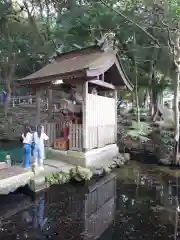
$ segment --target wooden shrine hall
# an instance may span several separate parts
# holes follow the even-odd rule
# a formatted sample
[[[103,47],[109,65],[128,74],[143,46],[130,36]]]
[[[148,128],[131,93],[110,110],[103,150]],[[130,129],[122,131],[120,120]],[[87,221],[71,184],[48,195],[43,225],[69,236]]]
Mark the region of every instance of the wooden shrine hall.
[[[131,91],[133,86],[128,79],[115,50],[109,48],[105,49],[98,46],[93,46],[61,54],[60,54],[50,63],[42,68],[38,71],[17,81],[20,86],[28,86],[36,91],[36,124],[40,123],[44,124],[47,132],[50,136],[49,146],[61,150],[71,157],[68,161],[76,165],[76,159],[81,159],[81,162],[77,161],[77,164],[88,166],[92,165],[99,160],[100,163],[104,158],[114,158],[118,153],[118,148],[116,144],[117,132],[117,88],[121,87],[125,87]],[[53,102],[54,90],[74,92],[80,97],[75,99],[59,99]],[[41,93],[46,91],[48,102],[48,118],[42,122],[40,114],[41,110]]]

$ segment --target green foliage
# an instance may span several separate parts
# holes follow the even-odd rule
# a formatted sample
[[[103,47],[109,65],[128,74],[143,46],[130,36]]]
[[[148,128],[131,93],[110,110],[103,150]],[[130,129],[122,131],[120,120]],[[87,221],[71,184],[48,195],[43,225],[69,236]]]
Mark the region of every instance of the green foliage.
[[[112,166],[104,168],[104,172],[108,174],[109,173],[112,171]],[[117,167],[117,166],[116,165],[116,167]]]
[[[172,151],[173,149],[174,139],[174,135],[172,131],[161,130],[160,134],[161,144],[163,149],[166,149],[166,151]]]
[[[53,151],[49,149],[47,149],[45,153],[46,160],[47,159],[53,159]]]
[[[127,132],[127,136],[132,137],[130,138],[138,139],[142,142],[146,142],[146,141],[150,140],[147,136],[151,133],[152,129],[148,123],[144,122],[138,122],[134,121],[133,120],[132,125],[128,131]]]
[[[87,168],[83,168],[83,167],[78,166],[73,168],[67,173],[62,171],[54,173],[51,175],[47,177],[46,175],[45,180],[45,181],[49,186],[57,184],[65,184],[69,182],[70,180],[74,180],[78,182],[90,180],[92,178],[93,174],[91,170]]]
[[[160,6],[160,1],[140,0],[127,0],[120,1],[114,0],[108,1],[110,7],[103,5],[101,1],[96,1],[92,0],[88,1],[59,1],[54,0],[32,1],[27,0],[13,5],[5,2],[0,3],[0,47],[1,77],[2,81],[6,75],[9,64],[8,59],[15,55],[15,78],[23,77],[37,70],[46,64],[55,51],[62,52],[72,50],[77,48],[77,46],[84,47],[94,44],[96,40],[101,38],[105,33],[110,32],[114,34],[112,41],[120,52],[120,57],[123,63],[125,69],[131,81],[135,83],[135,60],[137,65],[138,87],[142,86],[146,88],[150,88],[158,95],[165,87],[171,83],[172,77],[172,61],[167,42],[168,38],[167,33],[164,29],[157,15],[162,16],[166,23],[171,20],[176,19],[180,16],[179,12],[179,0],[163,1]],[[162,47],[158,48],[154,41],[142,30],[117,13],[118,11],[142,26],[144,30],[154,36],[160,43]],[[151,83],[152,64],[154,66],[153,75],[154,80],[152,85]],[[133,38],[135,32],[136,38],[136,45]],[[158,14],[153,10],[157,8]],[[112,6],[117,12],[112,11]]]
[[[60,184],[64,184],[69,182],[70,178],[70,174],[65,172],[61,172],[63,171],[55,173],[54,173],[50,176],[49,177],[45,177],[45,181],[48,185],[52,186],[50,185]]]
[[[87,168],[83,168],[83,167],[78,166],[74,168],[73,167],[70,171],[70,174],[71,178],[79,182],[84,180],[87,181],[85,180],[90,180],[92,178],[93,174],[91,170]]]

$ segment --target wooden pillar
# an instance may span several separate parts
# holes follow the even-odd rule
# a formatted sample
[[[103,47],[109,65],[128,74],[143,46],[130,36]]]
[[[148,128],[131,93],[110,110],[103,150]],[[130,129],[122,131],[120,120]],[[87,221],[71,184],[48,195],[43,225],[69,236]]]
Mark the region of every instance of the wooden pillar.
[[[114,93],[115,107],[115,139],[114,139],[116,143],[117,139],[117,91],[115,88]]]
[[[100,75],[99,79],[104,82],[104,73]]]
[[[36,89],[36,127],[39,123],[40,125],[40,119],[41,105],[41,89],[42,88],[38,87]]]
[[[51,117],[52,115],[52,90],[53,89],[49,88],[47,90],[48,106],[48,116]]]
[[[86,83],[83,83],[82,89],[83,99],[82,105],[83,121],[83,125],[82,123],[83,131],[83,152],[89,151],[88,150],[88,132],[87,117],[88,117],[87,114],[87,105],[88,89],[88,82],[84,82]]]

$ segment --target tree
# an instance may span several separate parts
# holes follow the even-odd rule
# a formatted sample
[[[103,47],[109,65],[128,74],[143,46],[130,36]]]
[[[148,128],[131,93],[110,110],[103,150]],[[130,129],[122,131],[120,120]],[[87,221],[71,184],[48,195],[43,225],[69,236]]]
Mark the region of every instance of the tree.
[[[157,0],[149,1],[151,0],[140,1],[142,0],[136,1],[135,5],[140,4],[141,6],[140,10],[135,12],[141,17],[140,21],[134,16],[133,20],[128,16],[122,12],[122,3],[120,9],[118,5],[113,5],[109,4],[103,0],[100,0],[100,2],[117,14],[124,18],[127,21],[147,35],[150,39],[150,45],[155,44],[155,47],[161,50],[169,50],[170,56],[166,55],[170,64],[169,70],[169,75],[172,80],[172,84],[174,89],[174,106],[175,124],[174,147],[174,155],[173,159],[176,164],[178,160],[179,130],[179,110],[178,106],[179,92],[180,62],[180,32],[179,25],[180,7],[180,0],[175,0],[161,1]],[[150,83],[152,87],[156,81],[154,81],[155,75],[155,66],[159,57],[159,53],[157,58],[153,58],[150,62]],[[157,95],[152,88],[152,101]]]
[[[169,10],[165,5],[160,6],[159,2],[147,0],[125,0],[121,1],[113,0],[101,0],[97,1],[93,0],[88,1],[84,0],[61,1],[53,0],[30,0],[18,2],[14,5],[9,4],[0,6],[0,22],[6,22],[8,28],[3,28],[1,23],[0,30],[0,40],[1,50],[0,54],[1,68],[1,78],[4,82],[10,97],[12,79],[19,78],[29,74],[37,70],[47,63],[52,56],[54,56],[54,52],[60,52],[72,50],[78,47],[84,47],[92,45],[108,33],[113,33],[113,43],[119,51],[119,55],[127,73],[131,80],[135,82],[135,75],[138,80],[138,94],[142,88],[144,95],[150,95],[151,99],[151,109],[156,109],[158,102],[159,96],[163,90],[175,77],[175,71],[176,67],[173,63],[173,54],[169,54],[168,50],[173,48],[168,46],[168,31],[172,35],[175,28],[171,26],[167,27],[162,23],[169,24],[169,18],[173,19],[177,15],[174,1],[168,1],[168,6],[175,6]],[[133,43],[134,32],[136,36],[136,44]],[[163,16],[160,20],[158,15]]]
[[[180,1],[178,0],[169,1],[171,0],[167,1],[153,1],[153,3],[149,3],[149,7],[155,6],[156,8],[156,13],[154,14],[158,15],[158,21],[159,19],[158,26],[160,27],[161,31],[162,29],[166,31],[166,34],[167,44],[170,55],[171,61],[172,59],[171,70],[172,84],[174,91],[174,112],[175,124],[174,145],[174,150],[173,161],[176,165],[178,163],[179,143],[179,92],[180,70],[180,26],[179,22],[180,18],[180,9],[179,7]]]
[[[1,79],[3,79],[4,83],[4,87],[6,91],[7,96],[6,103],[4,107],[4,113],[6,118],[7,118],[8,108],[11,97],[11,81],[14,73],[15,65],[15,61],[16,57],[15,48],[13,40],[11,33],[10,24],[10,20],[12,24],[16,20],[16,16],[14,12],[13,11],[12,5],[8,3],[1,3],[2,8],[0,20],[0,27],[1,27],[0,31],[0,35],[1,52],[0,58],[1,66]]]

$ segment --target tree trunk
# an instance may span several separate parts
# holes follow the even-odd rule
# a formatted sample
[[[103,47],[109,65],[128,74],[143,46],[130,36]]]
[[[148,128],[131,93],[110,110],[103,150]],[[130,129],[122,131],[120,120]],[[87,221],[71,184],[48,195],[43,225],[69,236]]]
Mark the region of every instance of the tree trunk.
[[[42,35],[39,30],[36,22],[29,8],[27,1],[23,1],[24,6],[26,10],[28,17],[28,19],[31,25],[33,30],[37,37],[36,41],[41,45],[44,46],[44,40],[42,36]]]
[[[158,111],[158,103],[159,105],[158,99],[158,95],[154,88],[152,88],[152,94],[151,92],[152,96],[152,102],[153,116],[152,114],[153,118],[153,120],[155,116]],[[153,81],[154,83],[154,79],[153,77]]]
[[[6,101],[4,107],[4,111],[5,119],[7,119],[8,115],[9,106],[11,101],[11,83],[14,71],[15,65],[14,61],[14,57],[13,55],[11,60],[9,57],[7,65],[8,63],[7,71],[8,71],[5,77],[4,83],[4,87],[6,92]]]
[[[157,92],[154,86],[154,84],[156,81],[156,64],[160,56],[160,50],[157,51],[159,52],[154,53],[154,51],[152,56],[153,61],[152,59],[150,63],[149,83],[150,99],[150,114],[153,118],[156,113],[157,101]]]
[[[162,105],[163,105],[163,92],[160,92],[158,96],[158,103]]]
[[[178,163],[178,159],[179,145],[179,89],[180,73],[180,65],[178,69],[177,68],[177,73],[176,78],[174,82],[174,112],[175,126],[174,143],[174,150],[173,159],[173,163],[176,164]]]
[[[6,87],[5,90],[6,88],[6,101],[4,107],[4,114],[6,121],[8,117],[8,113],[11,100],[11,88],[9,86],[8,91]]]
[[[148,108],[149,102],[148,104],[149,100],[149,91],[148,87],[145,91],[144,98],[144,107],[148,109]]]
[[[149,108],[150,106],[149,110],[150,112],[150,116],[153,116],[154,115],[154,111],[153,98],[153,91],[152,87],[154,76],[154,61],[153,59],[150,63],[150,67],[149,80],[149,84],[148,82],[149,87],[149,91],[150,103]]]
[[[174,82],[173,86],[174,88],[174,120],[175,124],[174,141],[174,145],[173,162],[174,164],[178,164],[179,143],[179,90],[180,72],[180,33],[179,28],[178,31],[176,33],[175,40],[173,44],[173,46],[171,40],[170,43],[172,46],[171,49],[173,56],[174,63],[176,76],[175,75]]]
[[[140,123],[140,114],[139,103],[138,88],[138,81],[137,68],[136,57],[134,57],[135,72],[135,81],[136,79],[135,84],[135,91],[136,105],[137,117],[137,121],[139,125]],[[136,47],[136,36],[134,31],[134,47]]]

